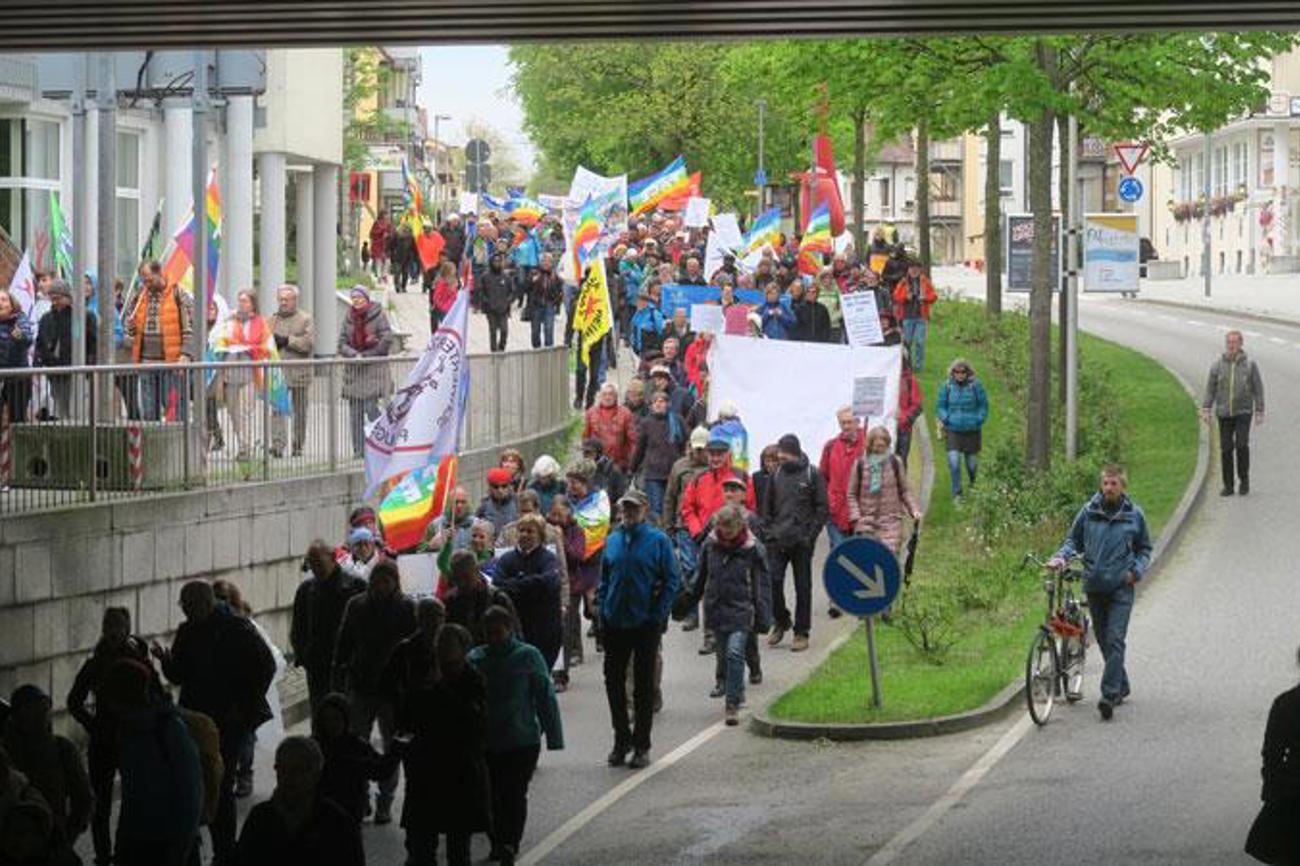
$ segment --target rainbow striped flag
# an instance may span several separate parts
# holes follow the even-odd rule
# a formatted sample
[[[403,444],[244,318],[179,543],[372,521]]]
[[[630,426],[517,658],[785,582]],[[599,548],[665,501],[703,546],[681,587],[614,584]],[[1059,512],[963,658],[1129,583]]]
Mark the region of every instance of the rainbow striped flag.
[[[193,295],[193,255],[195,239],[197,232],[193,206],[184,223],[173,237],[171,245],[164,253],[164,275],[168,285],[179,285]],[[210,300],[213,295],[220,261],[222,215],[222,206],[214,167],[210,174],[205,199],[207,252],[206,261],[206,298]]]
[[[747,255],[760,249],[767,244],[776,244],[780,232],[781,208],[773,208],[756,217],[745,239],[745,254]]]
[[[452,492],[456,486],[458,459],[454,454],[435,459],[426,466],[407,472],[384,497],[378,508],[378,516],[386,542],[396,551],[412,549],[420,543],[429,524],[437,515],[448,513],[453,501]]]
[[[205,359],[210,362],[225,361],[280,361],[273,330],[268,320],[261,316],[256,316],[243,324],[232,314],[218,320],[209,336]],[[253,367],[253,382],[257,393],[266,395],[275,414],[288,417],[292,412],[291,398],[282,370],[279,366]],[[217,371],[209,367],[205,373],[205,384],[210,386]]]
[[[579,212],[578,221],[572,236],[571,247],[575,269],[574,274],[580,280],[586,267],[594,256],[596,248],[600,242],[603,230],[599,209],[590,195]]]
[[[823,203],[812,212],[801,240],[798,256],[798,266],[801,273],[816,274],[824,265],[824,256],[832,254],[834,249],[830,220],[829,207],[827,203]]]
[[[589,559],[604,548],[609,534],[611,522],[611,506],[607,493],[603,490],[596,490],[574,507],[574,518],[583,531],[585,541],[584,560]]]
[[[726,441],[730,447],[731,459],[731,464],[734,469],[747,473],[749,469],[749,441],[747,431],[739,419],[729,419],[713,426],[710,431],[710,438],[720,438]]]
[[[637,215],[653,210],[663,200],[682,196],[689,189],[690,177],[687,171],[684,157],[679,155],[671,164],[661,171],[638,181],[628,186],[628,201],[630,214]]]
[[[505,215],[519,224],[530,227],[535,226],[548,213],[548,209],[535,200],[521,197],[506,202]]]
[[[401,165],[401,171],[403,183],[403,199],[405,210],[401,221],[410,225],[416,236],[422,232],[422,215],[423,209],[422,192],[415,176],[409,172],[407,161],[403,159]]]

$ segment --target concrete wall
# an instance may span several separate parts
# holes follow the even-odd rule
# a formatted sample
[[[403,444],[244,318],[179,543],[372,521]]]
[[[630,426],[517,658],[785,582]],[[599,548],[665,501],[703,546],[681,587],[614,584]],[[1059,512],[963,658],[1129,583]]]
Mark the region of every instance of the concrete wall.
[[[339,543],[349,510],[361,501],[365,482],[360,472],[117,501],[44,514],[7,516],[0,520],[0,694],[7,695],[18,683],[35,683],[50,693],[61,709],[74,677],[98,638],[103,610],[110,605],[130,609],[135,632],[145,636],[167,638],[183,619],[178,602],[180,587],[192,578],[228,579],[240,588],[259,621],[281,647],[287,646],[290,609],[301,575],[301,560],[310,542],[317,537]],[[569,429],[567,425],[540,431],[514,444],[529,462],[547,451],[565,463]],[[498,446],[462,454],[460,476],[474,498],[484,495],[485,471],[498,463]]]

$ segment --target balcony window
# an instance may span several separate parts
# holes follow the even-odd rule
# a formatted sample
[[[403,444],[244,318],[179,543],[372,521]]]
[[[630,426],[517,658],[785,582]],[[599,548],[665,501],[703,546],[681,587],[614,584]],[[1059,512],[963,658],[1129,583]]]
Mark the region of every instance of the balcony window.
[[[18,118],[0,118],[0,224],[18,246],[24,249],[32,247],[40,234],[48,237],[50,192],[60,190],[60,125],[53,121]],[[65,218],[72,220],[71,213],[65,213]]]
[[[115,276],[132,275],[138,266],[142,240],[140,234],[140,137],[138,133],[118,131],[117,136],[116,196],[115,211],[116,219]]]
[[[1009,196],[1014,194],[1014,162],[1010,160],[1001,160],[999,164],[999,185],[1001,196]]]

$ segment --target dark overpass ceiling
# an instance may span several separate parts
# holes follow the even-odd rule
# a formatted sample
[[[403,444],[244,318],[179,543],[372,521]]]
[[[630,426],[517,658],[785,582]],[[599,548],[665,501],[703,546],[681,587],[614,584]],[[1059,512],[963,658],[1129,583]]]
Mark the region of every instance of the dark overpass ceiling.
[[[0,51],[15,51],[256,45],[273,46],[397,43],[483,43],[630,38],[735,38],[990,33],[1013,34],[1056,32],[1197,29],[1300,29],[1300,0],[1183,0],[1174,3],[1155,0],[766,0],[658,0],[564,0],[558,3],[535,0],[276,0],[215,2],[176,0],[42,0],[3,0],[0,4]]]

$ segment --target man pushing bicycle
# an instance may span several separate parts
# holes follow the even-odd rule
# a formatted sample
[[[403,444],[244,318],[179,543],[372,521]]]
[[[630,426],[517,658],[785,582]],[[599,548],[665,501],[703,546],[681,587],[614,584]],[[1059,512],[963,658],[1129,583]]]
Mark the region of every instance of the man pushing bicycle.
[[[1124,664],[1126,634],[1135,596],[1135,586],[1149,567],[1152,547],[1143,511],[1126,494],[1127,480],[1122,468],[1107,465],[1101,472],[1100,489],[1078,513],[1060,549],[1047,565],[1056,570],[1064,568],[1068,559],[1078,554],[1084,561],[1084,590],[1087,595],[1095,636],[1105,662],[1098,708],[1103,720],[1110,720],[1114,710],[1131,692]]]

